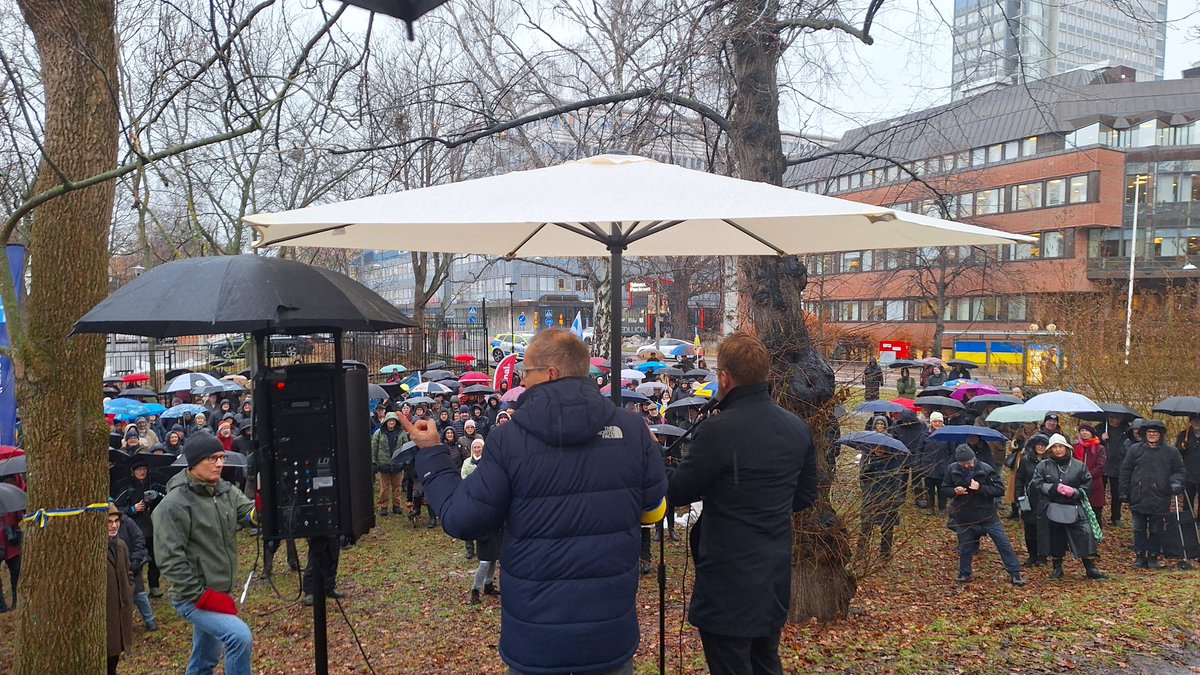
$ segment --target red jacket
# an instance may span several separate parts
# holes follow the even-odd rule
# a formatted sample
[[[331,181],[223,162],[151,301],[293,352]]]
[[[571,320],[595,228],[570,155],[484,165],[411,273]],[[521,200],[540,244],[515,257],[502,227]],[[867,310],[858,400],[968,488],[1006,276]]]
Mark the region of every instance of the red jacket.
[[[1087,442],[1079,441],[1075,444],[1074,457],[1083,462],[1091,475],[1093,480],[1089,495],[1089,501],[1094,509],[1103,508],[1106,503],[1103,473],[1106,466],[1106,449],[1098,438],[1094,437]]]

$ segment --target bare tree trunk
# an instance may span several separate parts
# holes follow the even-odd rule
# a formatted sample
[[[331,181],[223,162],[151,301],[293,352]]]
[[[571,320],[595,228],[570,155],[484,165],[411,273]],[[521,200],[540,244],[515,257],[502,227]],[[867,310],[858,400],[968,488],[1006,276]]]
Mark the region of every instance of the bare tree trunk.
[[[88,386],[102,376],[104,340],[101,335],[68,337],[74,322],[105,296],[108,234],[116,182],[109,181],[50,200],[33,211],[30,247],[32,278],[25,310],[25,333],[16,340],[21,407],[30,466],[29,508],[66,508],[102,501],[107,493],[105,430],[100,414],[100,389]],[[34,193],[71,179],[83,179],[116,167],[118,128],[116,73],[115,8],[113,0],[19,0],[19,5],[38,46],[44,80],[46,117],[45,153]],[[90,514],[54,519],[45,529],[29,528],[22,581],[15,673],[105,673],[105,517]]]
[[[832,406],[835,379],[831,368],[814,349],[803,319],[801,296],[807,281],[807,272],[798,258],[759,257],[743,259],[742,266],[753,303],[748,316],[773,357],[773,392],[780,404],[802,416],[809,423],[822,461],[828,456],[829,430],[833,425]],[[740,178],[782,185],[784,166],[778,115],[777,67],[783,50],[776,29],[778,1],[756,2],[740,0],[731,21],[736,91],[731,145]],[[789,621],[800,623],[812,618],[827,622],[846,615],[856,590],[855,580],[845,567],[851,555],[846,528],[829,503],[828,479],[823,478],[817,505],[794,518],[792,597]]]

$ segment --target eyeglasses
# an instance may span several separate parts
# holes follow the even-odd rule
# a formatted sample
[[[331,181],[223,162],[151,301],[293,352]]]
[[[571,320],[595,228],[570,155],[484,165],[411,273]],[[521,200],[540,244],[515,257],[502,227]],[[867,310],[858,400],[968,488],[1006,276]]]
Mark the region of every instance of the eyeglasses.
[[[524,370],[527,372],[545,370],[551,369],[551,366],[525,366]]]
[[[216,454],[206,457],[203,461],[211,463],[225,462],[226,458],[226,454]]]

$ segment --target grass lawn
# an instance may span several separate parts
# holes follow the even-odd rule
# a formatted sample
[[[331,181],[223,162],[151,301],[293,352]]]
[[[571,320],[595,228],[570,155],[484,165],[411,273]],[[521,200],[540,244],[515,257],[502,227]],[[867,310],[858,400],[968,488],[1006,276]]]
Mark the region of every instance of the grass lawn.
[[[942,518],[920,514],[906,507],[895,560],[861,580],[853,617],[833,625],[788,626],[783,633],[782,650],[786,672],[1125,672],[1189,672],[1181,661],[1200,666],[1200,572],[1131,570],[1128,529],[1111,531],[1101,546],[1101,568],[1113,578],[1099,582],[1086,581],[1080,563],[1068,560],[1066,580],[1048,581],[1048,567],[1032,571],[1023,590],[1011,587],[989,542],[976,560],[974,584],[955,584],[956,554]],[[412,527],[406,518],[390,516],[355,547],[343,553],[339,587],[349,595],[341,603],[376,673],[504,673],[497,651],[500,613],[496,597],[470,607],[467,594],[475,563],[462,558],[463,546],[438,530]],[[261,673],[311,673],[311,610],[299,604],[297,575],[288,571],[282,551],[276,560],[278,597],[267,584],[254,583],[242,614],[255,632],[255,671]],[[162,630],[146,634],[135,617],[135,648],[122,662],[122,673],[182,673],[191,646],[190,627],[179,619],[166,599],[153,601]],[[702,673],[704,666],[698,636],[680,617],[695,570],[685,564],[683,544],[668,544],[667,646],[669,672]],[[636,664],[638,673],[657,672],[657,588],[650,576],[644,578],[638,601],[643,633]],[[329,622],[331,673],[366,673],[368,669],[337,606],[331,604]],[[11,669],[15,615],[0,615],[0,672]],[[243,575],[254,561],[254,538],[241,534]],[[1023,554],[1019,529],[1007,520],[1017,551]]]

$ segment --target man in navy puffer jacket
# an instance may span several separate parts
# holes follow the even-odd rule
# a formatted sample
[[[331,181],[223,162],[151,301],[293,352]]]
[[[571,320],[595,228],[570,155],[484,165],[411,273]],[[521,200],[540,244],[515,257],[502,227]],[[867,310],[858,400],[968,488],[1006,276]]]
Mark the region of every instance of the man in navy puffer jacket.
[[[422,448],[415,463],[428,500],[449,535],[461,539],[478,539],[503,526],[501,561],[502,615],[500,655],[515,673],[630,673],[640,637],[635,603],[639,574],[640,524],[660,521],[665,510],[666,480],[660,450],[640,417],[614,407],[587,376],[589,352],[583,342],[566,330],[553,328],[539,332],[525,353],[525,387],[511,424],[497,426],[489,436],[487,450],[473,474],[463,481],[439,441],[432,423],[406,423],[411,437]]]

